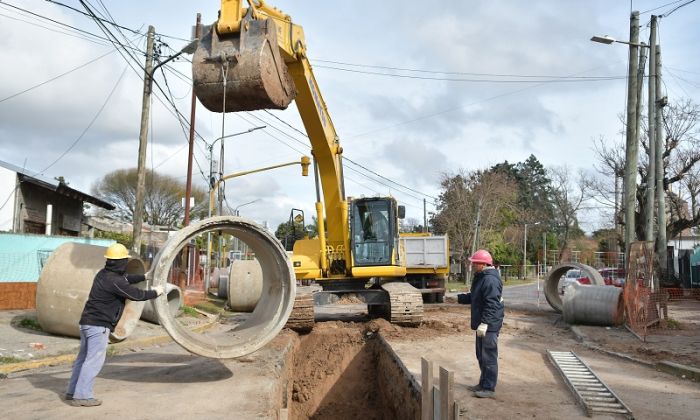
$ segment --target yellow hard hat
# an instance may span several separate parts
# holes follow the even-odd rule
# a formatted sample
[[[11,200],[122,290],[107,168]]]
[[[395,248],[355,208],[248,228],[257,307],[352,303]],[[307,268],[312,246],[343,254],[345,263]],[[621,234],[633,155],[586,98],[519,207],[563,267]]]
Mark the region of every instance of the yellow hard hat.
[[[107,259],[114,259],[112,260],[120,259],[124,259],[129,257],[129,253],[126,247],[119,243],[115,243],[107,248],[104,257]]]

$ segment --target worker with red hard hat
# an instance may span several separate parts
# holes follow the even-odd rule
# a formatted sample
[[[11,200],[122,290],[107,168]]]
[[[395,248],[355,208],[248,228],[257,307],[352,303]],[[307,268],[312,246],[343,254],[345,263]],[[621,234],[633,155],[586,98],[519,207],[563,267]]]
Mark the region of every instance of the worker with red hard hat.
[[[493,265],[493,258],[488,251],[482,249],[476,251],[469,259],[475,274],[471,286],[470,292],[465,295],[463,303],[471,305],[471,328],[476,331],[476,355],[481,373],[478,384],[470,387],[474,392],[474,396],[481,398],[494,398],[498,372],[498,351],[497,346],[498,336],[503,323],[504,315],[504,306],[502,296],[502,282],[498,271]]]

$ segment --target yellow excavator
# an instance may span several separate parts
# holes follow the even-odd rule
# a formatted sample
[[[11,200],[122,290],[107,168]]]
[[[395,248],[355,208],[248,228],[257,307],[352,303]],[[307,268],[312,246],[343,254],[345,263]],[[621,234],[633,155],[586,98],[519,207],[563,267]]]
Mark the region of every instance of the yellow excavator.
[[[353,294],[367,304],[370,313],[384,316],[392,322],[403,325],[419,325],[423,315],[423,301],[421,291],[406,281],[407,268],[399,234],[399,219],[404,217],[405,210],[393,197],[346,198],[343,179],[342,148],[309,62],[303,29],[287,15],[262,0],[222,0],[219,18],[202,37],[193,58],[194,91],[201,103],[209,110],[215,112],[232,112],[265,109],[285,109],[294,99],[311,144],[316,182],[318,237],[301,239],[294,242],[292,259],[297,281],[306,284],[311,281],[322,286],[323,291],[299,294],[289,324],[299,329],[307,329],[313,326],[314,313],[313,304],[331,303],[347,294]]]

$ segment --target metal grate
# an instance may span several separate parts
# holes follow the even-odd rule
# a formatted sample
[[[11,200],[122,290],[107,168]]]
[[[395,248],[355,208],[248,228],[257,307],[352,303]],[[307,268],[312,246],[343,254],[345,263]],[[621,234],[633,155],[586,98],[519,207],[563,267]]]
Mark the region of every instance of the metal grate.
[[[629,419],[634,419],[633,415],[631,411],[602,381],[574,352],[557,352],[548,350],[547,353],[550,359],[562,376],[567,385],[574,394],[578,401],[586,411],[589,417],[595,414],[601,414],[605,413],[622,415]]]

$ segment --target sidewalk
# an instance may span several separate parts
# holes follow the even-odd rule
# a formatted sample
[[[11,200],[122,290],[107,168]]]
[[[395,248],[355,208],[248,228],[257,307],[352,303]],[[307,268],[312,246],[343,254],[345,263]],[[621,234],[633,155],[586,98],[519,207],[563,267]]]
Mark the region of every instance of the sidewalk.
[[[27,324],[39,325],[36,321],[36,311],[32,309],[26,310],[0,310],[0,378],[10,373],[47,366],[72,363],[79,349],[80,342],[79,338],[59,336],[20,326],[20,322],[26,319]],[[159,325],[140,320],[132,334],[125,340],[119,343],[111,344],[108,348],[108,355],[125,350],[154,345],[172,341],[166,331]]]

